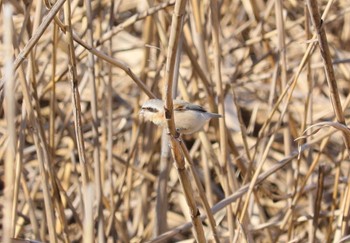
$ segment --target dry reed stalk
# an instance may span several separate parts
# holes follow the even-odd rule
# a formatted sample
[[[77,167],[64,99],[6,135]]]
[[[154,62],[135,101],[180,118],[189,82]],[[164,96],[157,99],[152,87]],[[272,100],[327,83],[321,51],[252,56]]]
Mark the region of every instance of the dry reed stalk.
[[[107,119],[103,123],[104,129],[102,133],[103,134],[103,138],[101,143],[101,147],[105,147],[106,153],[105,157],[103,156],[101,157],[107,159],[106,163],[108,170],[106,177],[106,179],[108,182],[109,198],[111,214],[107,220],[106,227],[106,235],[109,236],[117,237],[113,227],[114,224],[120,226],[116,218],[115,219],[116,205],[112,192],[115,191],[115,186],[113,182],[113,143],[112,126],[113,128],[112,119],[113,121],[112,114],[113,110],[112,103],[113,105],[112,98],[113,97],[112,90],[112,76],[113,66],[109,66],[108,71],[107,86],[106,84],[107,92],[107,96],[103,99],[107,104],[106,108],[103,112],[105,116],[107,113]],[[120,5],[120,1],[116,2],[116,5],[114,5],[114,1],[112,1],[110,10],[108,14],[109,19],[108,24],[108,29],[112,29],[112,24],[114,21],[114,17],[113,13],[115,6],[117,9]],[[108,55],[112,56],[112,38],[109,38],[107,44],[108,51]],[[121,237],[124,241],[129,239],[126,237],[122,237],[126,234],[121,234]]]
[[[46,139],[44,135],[44,130],[40,122],[37,117],[40,116],[40,112],[36,113],[36,115],[31,101],[29,89],[24,72],[24,68],[17,62],[19,69],[19,77],[22,90],[24,98],[24,103],[26,107],[27,111],[30,125],[32,128],[32,133],[34,141],[35,146],[37,151],[37,155],[39,162],[43,188],[46,214],[48,222],[49,235],[52,242],[56,242],[57,238],[54,225],[53,208],[51,199],[49,193],[49,184],[53,185],[55,179],[51,176],[50,178],[47,174],[53,175],[50,164],[50,160],[48,152]],[[18,47],[18,43],[14,39],[13,44],[15,50],[15,54],[19,55]],[[13,63],[16,63],[17,58]]]
[[[77,148],[82,174],[82,189],[83,196],[87,193],[83,190],[86,190],[89,182],[89,178],[87,164],[85,145],[83,138],[82,125],[82,116],[81,111],[80,96],[78,88],[78,82],[75,52],[74,51],[73,37],[71,22],[71,5],[70,0],[67,0],[64,5],[65,26],[67,26],[66,33],[66,42],[68,46],[68,54],[67,52],[69,62],[68,64],[69,74],[71,85],[72,99],[74,119],[75,131],[76,140]],[[84,211],[85,203],[82,199],[82,207]]]
[[[183,0],[179,0],[175,2],[175,7],[172,19],[168,51],[165,79],[166,80],[165,87],[165,117],[167,121],[167,127],[169,134],[172,154],[177,166],[178,173],[184,194],[186,200],[190,211],[192,222],[194,228],[195,238],[197,242],[204,242],[205,238],[202,223],[199,217],[200,213],[196,205],[193,195],[193,191],[185,166],[185,162],[182,149],[178,140],[178,135],[175,128],[173,106],[173,86],[175,74],[176,60],[176,54],[179,47],[184,18],[185,9],[187,1]]]
[[[2,226],[3,228],[2,241],[6,243],[10,243],[11,239],[14,235],[14,223],[17,217],[13,210],[17,207],[17,202],[12,200],[16,198],[14,195],[14,183],[15,167],[14,163],[16,159],[17,136],[15,127],[16,121],[15,92],[14,65],[13,67],[13,51],[11,47],[13,40],[13,31],[12,18],[13,12],[12,8],[9,4],[5,4],[3,11],[4,11],[3,22],[3,29],[9,34],[4,36],[3,41],[5,50],[4,57],[5,62],[4,73],[4,92],[6,108],[5,112],[8,131],[6,135],[7,137],[7,147],[4,167],[5,175],[4,184],[5,182],[4,194]]]
[[[213,44],[214,54],[214,78],[215,80],[218,99],[218,111],[224,118],[219,120],[220,152],[220,156],[221,174],[224,179],[222,184],[225,195],[226,196],[230,195],[232,192],[229,185],[229,181],[231,177],[230,174],[231,169],[228,163],[227,157],[228,153],[227,134],[227,130],[225,122],[225,110],[224,99],[223,86],[221,72],[221,52],[219,34],[219,6],[218,1],[214,0],[210,4],[212,27]],[[233,228],[234,228],[232,207],[227,207],[226,210],[228,223],[229,233],[229,238],[231,242],[234,236]]]
[[[98,128],[98,118],[97,97],[96,84],[95,61],[93,53],[89,53],[88,60],[88,71],[91,90],[92,93],[91,98],[92,114],[93,146],[94,150],[93,153],[94,167],[96,204],[97,210],[97,221],[98,227],[97,231],[98,237],[97,236],[98,242],[104,243],[105,241],[104,225],[103,208],[102,201],[103,197],[102,176],[102,164],[100,159],[101,157],[99,137]],[[87,28],[87,38],[88,36],[87,44],[92,45],[94,41],[93,37],[92,20],[92,15],[91,2],[89,0],[85,1],[88,25]]]
[[[315,240],[316,236],[316,231],[318,227],[318,220],[320,216],[321,207],[323,190],[324,190],[324,168],[321,164],[321,166],[319,166],[318,181],[314,208],[314,216],[312,224],[313,224],[313,230],[312,234],[310,238],[313,240]]]
[[[180,141],[180,145],[183,153],[186,159],[189,164],[190,171],[192,176],[194,180],[202,202],[203,203],[207,218],[209,219],[209,224],[212,232],[211,232],[215,241],[216,242],[220,242],[220,241],[217,234],[216,227],[216,223],[214,218],[210,210],[210,208],[207,197],[206,198],[205,192],[195,168],[191,157],[183,141]]]
[[[305,179],[304,180],[301,185],[303,189],[307,182],[307,180],[315,168],[321,156],[321,152],[316,155],[317,156],[312,163],[308,172]],[[304,57],[303,62],[302,60],[303,65],[300,65],[297,74],[295,78],[298,77],[301,71],[301,67],[305,65],[306,60],[305,59],[310,52],[314,45],[310,44],[308,49],[305,54]],[[289,209],[286,214],[282,222],[281,226],[282,230],[286,225],[287,221],[291,215],[292,211],[293,210]],[[330,0],[322,16],[322,19],[325,19],[332,2]],[[296,201],[300,199],[299,198],[301,194],[302,189],[300,193],[296,193],[291,205],[295,205]],[[327,144],[329,138],[326,138],[322,143],[321,147],[321,151],[324,149]],[[294,85],[293,90],[295,86],[295,81],[293,81]],[[289,95],[289,101],[291,97]]]
[[[95,238],[94,235],[94,221],[93,210],[94,194],[94,188],[93,186],[90,182],[85,189],[83,191],[85,192],[84,197],[85,206],[84,209],[84,225],[83,229],[84,231],[83,238],[83,242],[86,243],[93,243]]]
[[[320,50],[323,62],[324,62],[324,66],[328,84],[330,90],[330,94],[333,107],[337,120],[340,123],[346,125],[345,120],[344,113],[343,113],[339,95],[338,87],[334,72],[331,56],[327,39],[326,33],[323,27],[323,18],[322,20],[319,11],[317,1],[313,0],[309,0],[307,1],[313,25],[316,29],[317,36]],[[349,151],[350,147],[350,137],[343,132],[344,141],[348,150]],[[349,155],[350,157],[350,152],[348,151]]]

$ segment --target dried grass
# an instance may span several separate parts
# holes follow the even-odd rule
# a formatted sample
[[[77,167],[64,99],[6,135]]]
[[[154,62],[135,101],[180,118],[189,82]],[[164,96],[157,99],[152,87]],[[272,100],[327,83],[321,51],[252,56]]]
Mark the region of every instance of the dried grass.
[[[0,119],[1,233],[3,242],[19,242],[24,239],[52,242],[170,242],[191,240],[217,242],[345,242],[349,237],[349,210],[350,206],[349,151],[350,138],[346,123],[349,113],[349,79],[350,3],[346,1],[309,1],[305,4],[297,1],[175,1],[92,1],[64,0],[50,1],[34,0],[30,1],[2,1],[0,24],[1,46]],[[226,117],[218,122],[213,120],[202,132],[177,139],[170,121],[170,135],[149,123],[142,123],[138,116],[139,106],[150,97],[164,98],[171,114],[171,98],[181,98],[204,106]],[[173,18],[175,4],[178,12]]]

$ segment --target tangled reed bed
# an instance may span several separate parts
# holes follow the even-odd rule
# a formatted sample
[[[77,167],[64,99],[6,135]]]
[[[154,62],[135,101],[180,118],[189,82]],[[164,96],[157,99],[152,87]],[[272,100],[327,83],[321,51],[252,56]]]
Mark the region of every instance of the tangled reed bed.
[[[94,1],[62,0],[52,1],[1,1],[1,88],[0,153],[2,240],[6,243],[25,238],[45,242],[173,242],[177,241],[244,242],[345,242],[349,237],[349,156],[350,136],[346,124],[349,102],[349,80],[350,2],[343,0],[300,3],[296,1],[159,1]],[[141,104],[154,96],[168,101],[172,90],[173,96],[198,104],[226,116],[218,122],[213,121],[200,132],[177,139],[151,124],[142,122],[138,115]],[[186,173],[181,167],[182,157],[186,157]]]

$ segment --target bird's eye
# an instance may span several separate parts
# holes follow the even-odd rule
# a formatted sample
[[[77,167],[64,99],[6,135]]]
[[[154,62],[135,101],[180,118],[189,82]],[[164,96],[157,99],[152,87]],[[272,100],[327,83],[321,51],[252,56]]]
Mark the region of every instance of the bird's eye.
[[[159,111],[155,108],[149,107],[144,107],[143,109],[153,113],[155,113]]]

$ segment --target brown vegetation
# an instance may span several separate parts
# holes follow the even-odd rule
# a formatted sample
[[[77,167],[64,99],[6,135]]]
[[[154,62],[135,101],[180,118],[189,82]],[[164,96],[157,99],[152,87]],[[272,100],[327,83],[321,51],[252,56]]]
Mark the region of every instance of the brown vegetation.
[[[350,99],[350,68],[348,55],[350,50],[350,2],[345,0],[333,1],[230,0],[210,1],[83,0],[9,0],[0,2],[1,101],[0,128],[1,235],[4,242],[11,242],[11,238],[55,242],[172,242],[186,240],[221,242],[344,242],[349,238],[350,195],[349,162],[350,134],[346,124]],[[210,123],[201,132],[177,138],[172,121],[168,121],[168,133],[150,123],[141,122],[138,115],[140,104],[152,97],[164,98],[171,119],[172,98],[180,98],[203,106],[226,117]]]

